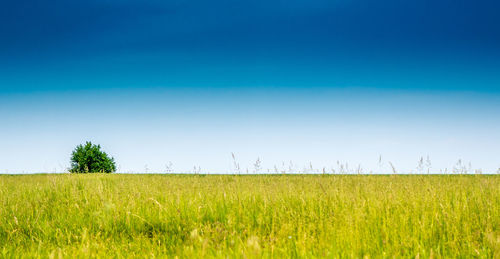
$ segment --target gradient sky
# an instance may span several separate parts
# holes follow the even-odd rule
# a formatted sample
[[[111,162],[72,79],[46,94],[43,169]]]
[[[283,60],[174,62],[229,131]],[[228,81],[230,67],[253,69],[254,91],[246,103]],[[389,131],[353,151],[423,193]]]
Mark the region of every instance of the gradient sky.
[[[419,157],[430,156],[433,171],[451,170],[458,159],[486,172],[495,172],[500,166],[500,5],[497,1],[376,1],[302,0],[280,1],[79,1],[20,1],[2,2],[0,11],[0,173],[59,172],[68,167],[70,153],[76,145],[88,140],[98,143],[115,158],[121,172],[162,172],[171,160],[175,172],[188,172],[198,165],[202,172],[233,172],[231,153],[235,154],[242,168],[252,170],[254,161],[260,157],[264,168],[289,167],[291,161],[296,171],[309,166],[338,170],[337,160],[354,168],[360,165],[365,171],[388,172],[390,160],[400,172],[415,171]]]

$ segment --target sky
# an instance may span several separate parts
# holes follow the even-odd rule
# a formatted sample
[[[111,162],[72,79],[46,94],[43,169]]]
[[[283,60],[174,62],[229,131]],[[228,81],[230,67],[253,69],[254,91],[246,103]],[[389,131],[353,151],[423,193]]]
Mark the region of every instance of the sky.
[[[310,168],[337,172],[347,165],[350,172],[392,173],[390,162],[399,173],[419,172],[418,160],[429,157],[431,173],[452,172],[459,159],[471,171],[482,169],[486,173],[495,173],[500,167],[500,23],[499,1],[436,0],[432,1],[318,0],[264,1],[134,1],[100,0],[50,1],[22,0],[3,2],[0,11],[0,173],[64,172],[68,168],[71,151],[79,144],[89,141],[97,143],[116,160],[119,172],[166,172],[171,162],[173,172],[236,173],[232,153],[242,172],[255,172],[254,163],[258,159],[263,163],[260,172],[287,170],[313,172]]]

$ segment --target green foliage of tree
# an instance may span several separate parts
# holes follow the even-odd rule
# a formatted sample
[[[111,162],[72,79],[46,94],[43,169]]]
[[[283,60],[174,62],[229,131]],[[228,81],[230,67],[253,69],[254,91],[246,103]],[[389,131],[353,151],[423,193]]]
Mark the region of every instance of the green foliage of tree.
[[[78,145],[72,153],[71,160],[71,168],[68,170],[72,173],[111,173],[116,171],[116,166],[113,158],[108,156],[105,152],[101,151],[100,145],[94,145],[90,142],[86,142],[85,145]]]

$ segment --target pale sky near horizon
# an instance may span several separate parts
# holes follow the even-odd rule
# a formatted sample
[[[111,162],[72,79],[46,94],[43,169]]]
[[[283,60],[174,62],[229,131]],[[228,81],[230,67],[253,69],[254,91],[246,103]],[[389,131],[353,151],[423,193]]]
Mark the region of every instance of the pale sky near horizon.
[[[31,0],[3,4],[0,17],[0,173],[60,172],[69,166],[69,156],[75,146],[88,140],[99,144],[115,158],[120,172],[163,172],[171,161],[173,172],[191,172],[196,165],[202,172],[221,173],[234,172],[232,152],[243,170],[252,172],[256,158],[260,158],[263,168],[273,170],[293,167],[297,172],[311,165],[317,169],[338,170],[338,162],[347,163],[352,170],[359,166],[365,171],[391,173],[389,161],[402,173],[415,172],[420,157],[430,157],[433,172],[438,173],[440,169],[451,171],[459,159],[467,166],[494,174],[500,167],[500,19],[496,12],[500,4],[494,1],[454,1],[448,0],[407,2],[391,1],[211,1],[149,1],[54,1],[49,3]]]

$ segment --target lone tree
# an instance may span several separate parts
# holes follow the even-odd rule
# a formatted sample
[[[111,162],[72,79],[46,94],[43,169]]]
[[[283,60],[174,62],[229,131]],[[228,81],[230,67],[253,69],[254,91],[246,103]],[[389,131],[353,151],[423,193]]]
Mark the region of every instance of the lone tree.
[[[111,173],[116,171],[116,166],[113,158],[108,156],[105,152],[101,151],[100,145],[94,145],[90,142],[86,142],[85,145],[78,145],[72,153],[71,160],[71,168],[68,170],[72,173]]]

